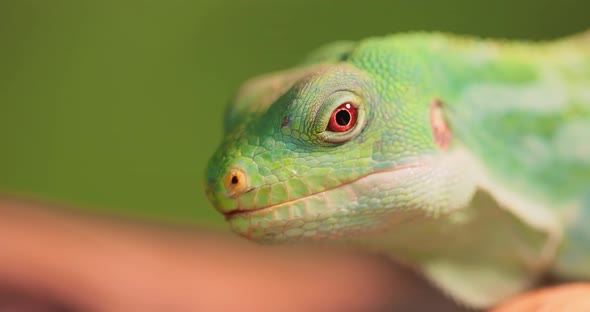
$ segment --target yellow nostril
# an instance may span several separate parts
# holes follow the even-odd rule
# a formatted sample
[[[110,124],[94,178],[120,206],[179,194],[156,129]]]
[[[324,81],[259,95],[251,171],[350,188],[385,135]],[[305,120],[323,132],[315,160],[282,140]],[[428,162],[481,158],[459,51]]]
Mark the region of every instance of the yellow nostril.
[[[229,197],[236,197],[240,195],[245,192],[248,188],[248,184],[247,179],[245,174],[242,169],[236,168],[231,168],[226,174],[223,179],[223,183]]]

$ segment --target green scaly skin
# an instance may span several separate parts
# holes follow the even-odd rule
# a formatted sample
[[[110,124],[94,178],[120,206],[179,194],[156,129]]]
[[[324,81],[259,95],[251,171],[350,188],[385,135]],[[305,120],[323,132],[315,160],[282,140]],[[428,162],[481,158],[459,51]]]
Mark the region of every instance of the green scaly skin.
[[[256,78],[244,84],[230,106],[225,119],[225,139],[210,162],[206,180],[208,198],[238,234],[262,243],[279,243],[325,240],[351,243],[385,253],[413,267],[459,301],[474,307],[488,307],[531,286],[541,275],[549,272],[565,278],[590,279],[590,231],[585,225],[590,218],[590,32],[554,41],[536,43],[484,40],[440,34],[413,33],[331,44],[316,51],[296,68]],[[331,113],[342,103],[352,103],[358,110],[358,120],[351,130],[339,133],[326,130]],[[436,139],[449,133],[444,126],[451,130],[449,145]]]

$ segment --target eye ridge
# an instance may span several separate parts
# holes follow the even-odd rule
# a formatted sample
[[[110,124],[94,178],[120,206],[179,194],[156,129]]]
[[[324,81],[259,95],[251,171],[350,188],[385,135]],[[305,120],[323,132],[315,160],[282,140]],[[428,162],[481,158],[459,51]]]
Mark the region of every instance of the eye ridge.
[[[358,113],[357,109],[351,102],[346,102],[337,107],[332,113],[329,120],[326,130],[333,132],[345,132],[353,128],[356,124]]]

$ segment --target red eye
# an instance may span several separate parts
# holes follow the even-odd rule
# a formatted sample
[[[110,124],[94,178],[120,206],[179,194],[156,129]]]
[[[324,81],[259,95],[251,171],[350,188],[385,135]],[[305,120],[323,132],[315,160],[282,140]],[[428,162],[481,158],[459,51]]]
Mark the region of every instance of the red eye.
[[[357,118],[357,109],[350,103],[344,103],[334,110],[330,118],[327,128],[328,131],[337,132],[344,132],[349,130],[355,126]]]

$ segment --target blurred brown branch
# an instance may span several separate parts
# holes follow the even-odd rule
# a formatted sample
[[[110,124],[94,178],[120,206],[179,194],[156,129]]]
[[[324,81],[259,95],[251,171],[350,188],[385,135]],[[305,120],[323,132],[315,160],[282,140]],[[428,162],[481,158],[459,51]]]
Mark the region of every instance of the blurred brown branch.
[[[50,205],[0,197],[0,311],[304,311],[458,311],[458,307],[415,275],[382,258],[339,249],[260,246],[237,238],[196,229],[177,229],[79,214]],[[570,284],[524,294],[498,307],[494,312],[531,311],[590,311],[590,284]]]

